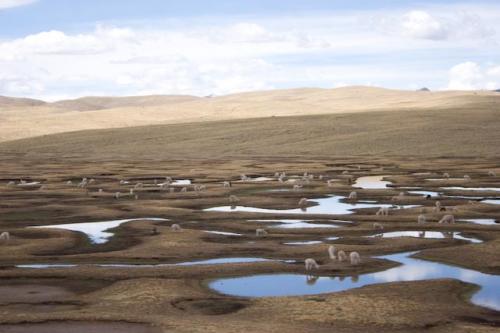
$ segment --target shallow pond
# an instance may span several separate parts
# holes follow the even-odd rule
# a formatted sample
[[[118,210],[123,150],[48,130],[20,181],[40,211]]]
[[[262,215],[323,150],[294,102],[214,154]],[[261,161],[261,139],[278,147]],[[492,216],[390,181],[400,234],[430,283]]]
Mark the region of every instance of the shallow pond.
[[[305,208],[283,209],[270,209],[242,206],[221,206],[204,209],[204,211],[233,212],[249,212],[262,213],[285,214],[335,214],[339,215],[352,214],[354,209],[388,207],[392,207],[394,205],[386,204],[381,204],[357,202],[345,202],[341,201],[346,197],[333,195],[326,198],[312,199],[307,201],[317,204],[313,206]],[[418,206],[412,205],[407,205],[398,207],[402,208],[412,208]]]
[[[441,187],[441,189],[446,190],[451,190],[470,191],[483,191],[487,192],[489,191],[500,192],[500,188],[492,187],[449,187]]]
[[[91,242],[95,244],[103,244],[107,242],[114,234],[106,230],[112,229],[117,227],[124,223],[135,221],[145,220],[150,221],[167,221],[167,219],[159,218],[136,218],[132,219],[128,219],[94,222],[63,224],[40,226],[35,226],[31,228],[37,228],[44,229],[48,228],[53,229],[61,229],[73,231],[77,232],[81,232],[87,235]]]
[[[410,237],[416,238],[435,239],[446,239],[444,238],[465,240],[473,243],[481,243],[482,241],[476,238],[462,236],[459,232],[449,232],[427,231],[395,231],[391,232],[386,232],[368,236],[365,237],[382,238],[387,238]]]
[[[479,285],[481,289],[472,296],[472,303],[500,310],[500,276],[493,275],[454,266],[409,257],[415,252],[409,252],[379,257],[402,263],[400,266],[380,272],[364,274],[348,278],[334,277],[313,277],[302,274],[264,274],[231,278],[225,278],[209,281],[209,287],[217,292],[234,296],[245,297],[264,297],[308,295],[343,291],[368,285],[380,283],[434,279],[452,278]]]
[[[496,223],[495,220],[496,219],[461,219],[463,220],[458,220],[460,221],[477,224],[484,225],[495,225],[500,226],[500,223]]]
[[[382,175],[378,176],[365,176],[357,178],[353,185],[351,186],[366,189],[383,189],[387,188],[389,184],[393,184],[389,181],[387,181],[381,180],[385,177],[390,177],[387,175]]]

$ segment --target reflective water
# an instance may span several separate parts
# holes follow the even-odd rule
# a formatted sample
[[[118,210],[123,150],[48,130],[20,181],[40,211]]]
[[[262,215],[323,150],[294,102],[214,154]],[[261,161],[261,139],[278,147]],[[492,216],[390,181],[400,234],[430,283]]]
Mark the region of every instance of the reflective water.
[[[170,184],[173,185],[190,185],[192,183],[190,179],[178,179],[180,180],[175,180]]]
[[[278,260],[254,257],[232,257],[230,258],[219,258],[203,260],[176,263],[154,264],[82,264],[82,266],[114,267],[135,268],[161,267],[174,266],[210,265],[220,264],[243,263],[265,262],[274,261],[281,261]],[[79,266],[76,264],[23,264],[21,265],[16,265],[17,268],[32,268],[36,269],[59,268],[69,268]],[[285,260],[282,262],[289,262],[291,261]]]
[[[312,220],[288,219],[268,219],[264,220],[248,220],[254,222],[259,222],[277,224],[272,226],[272,228],[293,229],[321,228],[338,228],[342,225],[332,224],[328,224],[312,223],[311,224]],[[331,220],[331,222],[345,224],[350,223],[349,221]]]
[[[410,194],[415,194],[425,196],[430,195],[431,197],[435,197],[439,196],[439,192],[432,191],[418,190],[412,190],[407,192]]]
[[[167,221],[167,219],[159,218],[135,218],[133,219],[128,219],[116,220],[97,222],[75,223],[67,224],[49,225],[43,226],[34,226],[31,228],[43,228],[58,229],[71,230],[69,231],[81,232],[87,235],[91,242],[95,244],[103,244],[107,242],[114,234],[106,230],[112,229],[117,227],[124,223],[135,221],[145,220],[150,221]]]
[[[288,242],[282,243],[285,245],[311,245],[324,243],[321,241],[297,241],[295,242]]]
[[[204,209],[204,211],[235,212],[250,212],[263,213],[286,214],[336,214],[341,215],[348,214],[352,214],[354,209],[387,207],[392,207],[392,205],[386,204],[375,204],[359,202],[342,202],[342,200],[346,198],[342,196],[330,196],[326,198],[315,199],[307,200],[317,205],[301,209],[303,208],[287,209],[270,209],[242,206],[221,206]],[[413,205],[407,205],[400,207],[404,208],[417,207]]]
[[[402,265],[382,272],[364,274],[345,278],[337,277],[312,277],[302,274],[265,274],[213,280],[209,283],[209,287],[220,293],[236,296],[247,297],[262,297],[307,295],[336,292],[347,290],[373,284],[403,281],[410,281],[432,279],[452,278],[479,285],[482,288],[471,297],[472,303],[500,310],[500,276],[482,273],[477,271],[409,257],[415,252],[409,252],[379,257],[402,263]]]
[[[480,202],[490,204],[500,205],[500,199],[489,199],[487,200],[483,200]]]
[[[242,234],[238,233],[229,232],[217,231],[203,231],[206,233],[216,234],[220,235],[233,236],[242,236]]]
[[[448,190],[454,190],[473,191],[489,191],[500,192],[500,188],[492,187],[450,187],[441,187],[441,189]]]
[[[500,226],[500,223],[496,223],[495,220],[496,219],[463,219],[458,221],[462,221],[482,225],[496,225]]]
[[[455,239],[465,240],[474,243],[481,243],[482,241],[476,238],[462,236],[459,232],[449,232],[427,231],[395,231],[391,232],[386,232],[368,236],[365,237],[382,238],[386,238],[409,237],[431,239],[442,239],[446,238]]]
[[[387,175],[381,175],[379,176],[365,176],[357,178],[355,182],[352,186],[355,187],[366,189],[383,189],[387,188],[389,184],[393,184],[389,181],[383,181],[382,179],[385,177],[390,177]]]

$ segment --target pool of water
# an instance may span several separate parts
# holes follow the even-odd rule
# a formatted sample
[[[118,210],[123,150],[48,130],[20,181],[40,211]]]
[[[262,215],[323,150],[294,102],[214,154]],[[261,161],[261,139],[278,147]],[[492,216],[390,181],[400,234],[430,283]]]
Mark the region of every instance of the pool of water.
[[[203,260],[192,261],[176,263],[152,264],[121,264],[117,263],[109,264],[82,264],[82,266],[92,266],[105,267],[142,268],[157,267],[180,266],[207,265],[225,264],[242,263],[269,262],[275,261],[290,262],[294,262],[287,260],[279,260],[255,257],[232,257],[228,258],[218,258]],[[79,266],[76,264],[22,264],[20,265],[16,265],[17,268],[31,268],[36,269],[59,268],[69,268]]]
[[[472,270],[444,264],[417,259],[409,257],[415,252],[408,252],[379,257],[393,261],[399,262],[403,265],[380,272],[363,274],[349,278],[333,277],[318,277],[313,279],[303,274],[263,274],[239,277],[217,279],[209,282],[209,287],[216,292],[229,295],[243,297],[265,297],[309,295],[336,292],[347,290],[373,284],[403,281],[411,281],[433,279],[453,278],[478,285],[482,288],[471,297],[472,303],[500,310],[500,276],[487,274]]]
[[[217,231],[203,231],[206,233],[221,235],[230,236],[242,236],[242,234],[238,233],[229,232]]]
[[[285,245],[311,245],[324,243],[321,241],[297,241],[295,242],[288,242],[282,243]]]
[[[147,220],[148,221],[167,221],[167,219],[159,218],[135,218],[133,219],[128,219],[94,222],[63,224],[40,226],[34,226],[31,228],[37,228],[44,229],[48,228],[53,229],[61,229],[79,232],[86,234],[90,241],[95,244],[103,244],[109,241],[109,240],[114,234],[106,230],[115,228],[121,225],[121,224],[133,221]]]
[[[417,190],[412,190],[407,192],[410,194],[415,194],[425,196],[430,195],[432,197],[436,197],[440,195],[440,193],[438,192],[433,191]]]
[[[308,208],[281,209],[270,209],[242,206],[221,206],[204,209],[204,211],[233,212],[248,212],[263,213],[286,214],[336,214],[341,215],[352,214],[355,209],[371,208],[388,207],[392,207],[392,205],[386,204],[364,203],[360,202],[341,202],[346,197],[333,195],[326,198],[314,199],[308,200],[308,201],[316,204]],[[412,208],[418,206],[412,205],[408,205],[404,206],[400,206],[400,208]]]
[[[461,219],[463,220],[458,220],[460,221],[477,224],[484,225],[495,225],[500,226],[500,223],[496,223],[495,220],[496,219]]]
[[[500,192],[500,188],[492,187],[441,187],[441,189],[446,190],[454,190],[473,191],[489,191]]]
[[[387,175],[381,175],[379,176],[365,176],[357,178],[355,182],[352,186],[355,187],[366,189],[384,189],[388,187],[388,185],[393,184],[389,181],[387,181],[381,180],[385,177],[390,177]]]
[[[460,232],[449,232],[427,231],[395,231],[391,232],[386,232],[368,236],[365,237],[382,238],[386,238],[409,237],[417,238],[434,239],[446,239],[444,238],[465,240],[473,243],[481,243],[482,241],[476,238],[462,236]]]

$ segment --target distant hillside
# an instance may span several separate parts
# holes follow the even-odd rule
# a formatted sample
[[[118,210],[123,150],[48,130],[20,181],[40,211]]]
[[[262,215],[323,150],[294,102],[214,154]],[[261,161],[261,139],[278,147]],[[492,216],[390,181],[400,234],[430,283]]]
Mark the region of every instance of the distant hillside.
[[[44,101],[34,99],[24,98],[18,98],[12,97],[0,96],[0,110],[1,108],[10,107],[21,107],[38,106],[46,104]]]
[[[90,97],[31,106],[12,106],[1,108],[0,141],[5,141],[50,134],[82,130],[114,128],[150,125],[184,123],[254,118],[333,114],[376,111],[411,112],[418,110],[454,110],[458,108],[466,108],[480,110],[498,110],[500,103],[500,94],[486,91],[446,91],[440,92],[418,91],[403,91],[369,87],[347,87],[335,89],[318,89],[312,88],[262,91],[203,98],[188,96],[147,96],[125,97]]]

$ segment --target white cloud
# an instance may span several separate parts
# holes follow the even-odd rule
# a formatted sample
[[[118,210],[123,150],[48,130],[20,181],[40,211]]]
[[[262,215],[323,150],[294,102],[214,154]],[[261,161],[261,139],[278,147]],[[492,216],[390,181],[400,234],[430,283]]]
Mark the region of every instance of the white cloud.
[[[500,88],[500,66],[491,66],[487,68],[482,68],[478,63],[468,61],[457,65],[451,68],[449,72],[449,81],[447,89],[454,90],[470,90],[485,89],[492,90]]]
[[[35,2],[38,0],[0,0],[0,10],[5,9],[17,7],[27,5]]]
[[[418,10],[414,10],[404,15],[402,21],[402,25],[403,33],[411,37],[418,38],[437,40],[446,39],[449,34],[448,28],[445,23],[441,22],[436,18],[432,16],[427,12]]]

